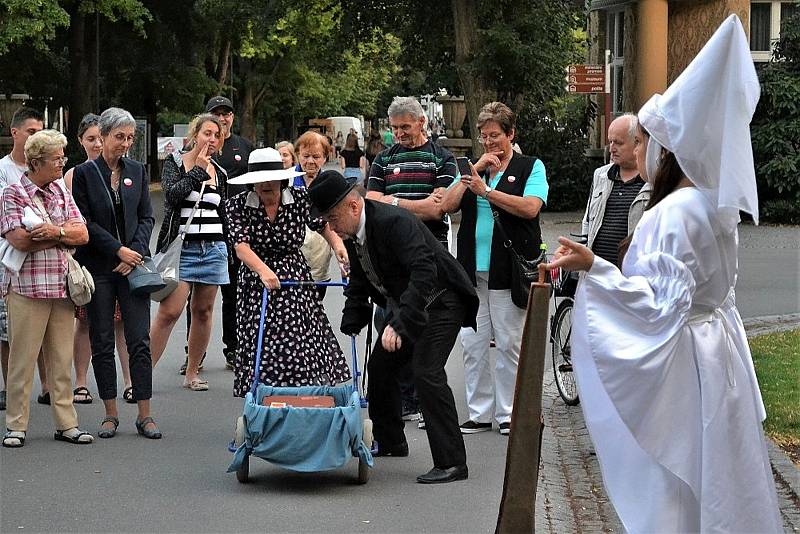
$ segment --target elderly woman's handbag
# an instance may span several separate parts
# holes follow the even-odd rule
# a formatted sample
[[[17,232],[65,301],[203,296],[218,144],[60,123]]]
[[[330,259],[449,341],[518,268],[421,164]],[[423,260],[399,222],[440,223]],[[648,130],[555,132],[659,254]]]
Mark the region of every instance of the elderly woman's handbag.
[[[131,295],[139,296],[144,295],[149,295],[153,293],[164,289],[166,285],[157,269],[153,260],[151,257],[145,256],[141,265],[137,265],[127,276]]]
[[[514,249],[511,241],[504,229],[500,221],[498,211],[492,211],[495,225],[500,231],[500,236],[503,240],[503,246],[509,251],[511,258],[511,279],[510,286],[512,301],[519,308],[526,309],[528,302],[531,284],[537,281],[538,277],[538,266],[545,258],[545,253],[543,250],[535,260],[529,260],[525,258]]]
[[[154,268],[160,275],[165,285],[161,290],[150,293],[150,296],[153,301],[160,302],[166,298],[177,288],[179,280],[180,260],[185,235],[189,228],[197,210],[205,188],[205,184],[203,182],[198,199],[195,203],[184,227],[180,230],[178,235],[163,251],[156,254],[153,258]]]
[[[66,285],[68,296],[76,306],[84,306],[90,302],[95,289],[94,280],[89,271],[73,258],[72,254],[68,250],[64,250],[67,265],[66,280]],[[37,205],[46,222],[52,224],[50,217],[39,197],[35,196],[30,199]]]

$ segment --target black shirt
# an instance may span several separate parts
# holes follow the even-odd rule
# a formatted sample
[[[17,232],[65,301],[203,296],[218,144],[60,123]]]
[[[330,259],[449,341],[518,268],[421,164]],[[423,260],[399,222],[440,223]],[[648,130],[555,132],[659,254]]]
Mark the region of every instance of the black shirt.
[[[628,216],[631,205],[645,183],[638,174],[635,178],[625,182],[621,179],[618,166],[614,165],[609,169],[608,179],[614,181],[611,193],[608,198],[603,216],[603,221],[592,245],[593,252],[602,258],[616,265],[618,260],[618,247],[620,242],[628,236]]]
[[[347,149],[340,151],[340,155],[345,161],[345,168],[360,168],[360,159],[364,154],[358,147],[354,150]]]
[[[222,153],[217,155],[216,159],[227,172],[228,179],[247,173],[249,155],[253,148],[252,144],[245,139],[235,134],[231,133],[230,137],[225,140],[223,146]],[[247,189],[245,185],[238,185],[228,184],[226,198],[230,198],[234,195]]]

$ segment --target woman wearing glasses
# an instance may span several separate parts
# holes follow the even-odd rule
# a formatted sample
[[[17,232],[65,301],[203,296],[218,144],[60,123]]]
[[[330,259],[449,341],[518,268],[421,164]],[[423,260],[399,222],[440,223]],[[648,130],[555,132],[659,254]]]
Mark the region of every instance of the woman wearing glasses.
[[[90,404],[94,401],[87,387],[87,378],[88,370],[91,360],[91,351],[89,334],[88,313],[86,306],[77,306],[75,312],[75,330],[73,347],[75,375],[74,402],[78,404]],[[78,140],[87,156],[86,162],[93,160],[101,155],[103,145],[98,124],[100,116],[90,113],[83,117],[79,124],[77,134]],[[129,367],[128,354],[121,319],[121,315],[118,302],[114,312],[116,349],[119,356],[124,385],[123,398],[129,403],[134,403]],[[64,181],[68,189],[72,191],[74,167],[65,173]]]
[[[462,218],[457,239],[458,259],[476,285],[480,302],[477,331],[462,328],[461,337],[464,352],[466,397],[469,410],[469,419],[461,425],[461,432],[467,434],[491,430],[493,418],[498,422],[500,434],[509,435],[514,390],[525,312],[512,302],[510,287],[512,254],[502,243],[509,238],[515,251],[526,258],[533,259],[538,256],[541,242],[541,232],[538,218],[540,210],[547,200],[548,187],[544,164],[536,158],[521,155],[512,150],[515,133],[515,115],[504,103],[492,102],[483,107],[478,117],[477,126],[485,152],[471,168],[471,174],[463,175],[449,189],[442,204],[446,212],[462,211]],[[492,336],[496,341],[497,354],[494,370],[490,366],[489,349]],[[493,216],[496,211],[502,230],[494,222]]]
[[[77,444],[87,444],[93,442],[93,436],[79,429],[77,416],[73,403],[71,380],[74,306],[67,296],[66,279],[68,250],[87,242],[87,228],[72,195],[59,183],[66,160],[63,153],[68,140],[55,130],[44,130],[31,135],[25,143],[24,152],[28,170],[18,183],[7,186],[3,191],[0,203],[0,233],[13,248],[27,254],[17,271],[6,267],[1,290],[7,304],[10,350],[7,384],[6,431],[2,443],[4,447],[24,447],[29,419],[29,404],[35,366],[40,349],[46,364],[51,396],[51,407],[56,426],[55,439]],[[31,211],[42,221],[31,227],[27,221]]]
[[[149,193],[149,181],[144,165],[125,156],[133,143],[136,123],[131,113],[119,108],[109,108],[101,114],[98,124],[103,146],[101,155],[75,168],[72,185],[76,203],[87,221],[90,242],[76,253],[77,259],[91,272],[95,282],[95,292],[88,306],[89,332],[92,350],[92,366],[106,413],[97,436],[104,438],[114,438],[119,423],[116,399],[117,393],[113,310],[119,302],[129,359],[133,398],[139,407],[135,423],[138,433],[150,439],[157,439],[162,436],[150,413],[150,399],[152,395],[152,362],[150,348],[150,296],[130,294],[127,276],[150,254],[149,243],[154,223]]]

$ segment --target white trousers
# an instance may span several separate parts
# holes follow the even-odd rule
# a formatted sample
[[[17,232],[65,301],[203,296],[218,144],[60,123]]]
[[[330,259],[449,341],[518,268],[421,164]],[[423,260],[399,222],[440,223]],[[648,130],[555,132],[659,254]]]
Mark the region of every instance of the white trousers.
[[[510,422],[525,313],[526,312],[512,303],[510,290],[488,290],[488,272],[477,272],[476,277],[477,285],[476,289],[480,302],[477,318],[477,331],[462,327],[461,336],[464,357],[466,398],[470,420],[480,423],[491,423],[493,415],[498,423]],[[496,346],[496,355],[494,368],[491,361],[489,347],[493,333]]]

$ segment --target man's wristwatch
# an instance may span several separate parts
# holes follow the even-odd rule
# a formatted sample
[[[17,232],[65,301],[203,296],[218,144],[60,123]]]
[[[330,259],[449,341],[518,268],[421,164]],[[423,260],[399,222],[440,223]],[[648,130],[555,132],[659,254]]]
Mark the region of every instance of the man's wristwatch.
[[[394,197],[391,203],[391,205],[396,207],[399,206],[399,201],[401,200],[397,197]]]
[[[488,198],[488,194],[492,191],[493,191],[491,187],[487,185],[486,184],[483,197],[486,198]]]

